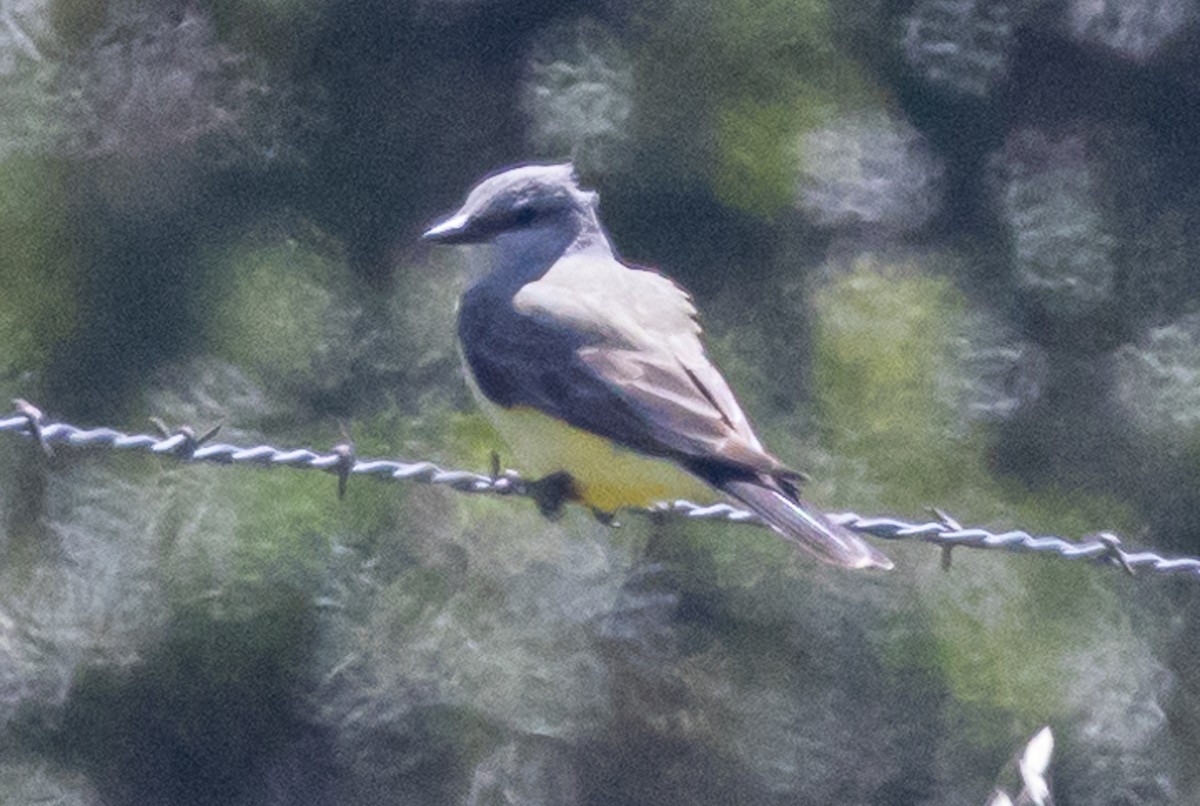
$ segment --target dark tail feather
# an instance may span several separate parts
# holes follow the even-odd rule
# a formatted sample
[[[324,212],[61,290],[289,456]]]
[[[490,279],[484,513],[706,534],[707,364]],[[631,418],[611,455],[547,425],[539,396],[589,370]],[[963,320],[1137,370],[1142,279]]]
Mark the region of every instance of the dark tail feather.
[[[716,486],[760,516],[776,531],[825,562],[848,568],[892,568],[893,564],[885,555],[848,530],[833,523],[821,515],[808,509],[768,481],[730,479],[719,482]]]

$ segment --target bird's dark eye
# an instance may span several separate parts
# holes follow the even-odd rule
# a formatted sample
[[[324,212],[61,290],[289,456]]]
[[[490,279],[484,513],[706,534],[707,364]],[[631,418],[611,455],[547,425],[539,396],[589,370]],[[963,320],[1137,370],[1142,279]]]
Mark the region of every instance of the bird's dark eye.
[[[537,216],[537,211],[531,207],[523,207],[516,211],[514,218],[514,222],[516,226],[528,226]]]

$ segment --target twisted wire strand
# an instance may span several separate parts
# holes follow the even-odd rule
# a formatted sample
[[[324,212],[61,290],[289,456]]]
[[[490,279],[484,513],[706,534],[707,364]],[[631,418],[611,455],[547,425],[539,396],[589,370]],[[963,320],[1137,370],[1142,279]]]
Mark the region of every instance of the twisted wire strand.
[[[185,427],[170,435],[128,434],[109,428],[86,429],[60,422],[45,422],[39,409],[23,401],[17,401],[18,413],[0,420],[0,430],[36,439],[48,454],[54,445],[145,451],[186,461],[321,470],[339,475],[339,494],[350,476],[366,476],[447,486],[459,492],[498,495],[532,496],[531,490],[520,477],[510,471],[495,476],[459,470],[445,469],[429,461],[359,460],[348,445],[340,445],[327,454],[308,449],[283,449],[268,445],[245,447],[207,441],[215,432],[199,437]],[[885,540],[918,540],[942,547],[945,565],[953,548],[998,549],[1022,553],[1047,553],[1068,559],[1089,559],[1123,568],[1130,573],[1142,568],[1160,574],[1182,574],[1200,579],[1200,557],[1166,557],[1150,551],[1127,552],[1114,534],[1104,532],[1075,542],[1054,536],[1036,536],[1021,530],[994,533],[985,529],[964,527],[940,512],[939,519],[916,524],[892,518],[862,516],[852,512],[828,513],[830,519],[851,530]],[[696,520],[713,520],[764,525],[758,515],[727,504],[702,505],[682,500],[657,504],[648,512],[669,514]]]

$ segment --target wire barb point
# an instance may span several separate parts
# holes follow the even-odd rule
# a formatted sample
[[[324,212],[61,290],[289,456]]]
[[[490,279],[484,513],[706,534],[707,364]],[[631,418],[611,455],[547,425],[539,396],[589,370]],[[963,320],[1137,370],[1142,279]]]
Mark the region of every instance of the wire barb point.
[[[171,453],[181,459],[188,460],[194,458],[196,450],[215,437],[223,426],[220,422],[198,437],[194,428],[188,425],[182,425],[175,429],[171,429],[161,418],[150,416],[149,420],[164,438],[156,447],[158,451]]]
[[[34,405],[21,398],[16,398],[12,401],[19,415],[25,418],[27,428],[30,434],[38,443],[47,457],[53,457],[53,449],[47,440],[43,429],[44,413]]]
[[[961,524],[947,513],[938,507],[930,507],[929,510],[948,531],[956,532],[960,532],[964,529]],[[952,551],[955,544],[947,542],[941,544],[941,549],[940,566],[942,571],[946,572],[950,571],[952,564]]]
[[[337,457],[337,461],[328,470],[336,474],[338,479],[337,496],[340,501],[344,499],[348,483],[348,479],[356,463],[356,455],[353,443],[348,441],[337,444],[333,449],[333,454]]]
[[[1120,537],[1110,532],[1100,532],[1093,537],[1106,547],[1108,551],[1099,558],[1118,565],[1129,575],[1134,576],[1135,570],[1129,560],[1128,556],[1122,547]]]

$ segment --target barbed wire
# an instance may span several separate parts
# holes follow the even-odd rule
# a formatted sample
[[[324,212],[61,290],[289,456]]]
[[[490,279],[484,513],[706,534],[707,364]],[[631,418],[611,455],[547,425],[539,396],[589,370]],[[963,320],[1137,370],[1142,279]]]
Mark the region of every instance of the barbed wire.
[[[395,460],[358,459],[349,440],[324,453],[305,448],[285,449],[263,444],[251,447],[212,442],[220,427],[199,435],[187,425],[171,431],[160,421],[154,421],[161,434],[128,434],[106,427],[86,429],[62,422],[47,422],[41,410],[24,400],[15,400],[16,413],[0,420],[0,430],[35,439],[48,456],[57,444],[76,448],[103,447],[118,450],[139,450],[184,461],[319,470],[337,475],[339,497],[344,495],[349,477],[362,476],[446,486],[463,493],[535,497],[533,486],[511,470],[489,474],[443,468],[429,461],[408,462]],[[884,540],[920,540],[942,548],[942,565],[948,569],[953,548],[996,549],[1024,553],[1048,553],[1067,559],[1087,559],[1121,568],[1132,575],[1139,568],[1162,574],[1188,575],[1200,579],[1200,557],[1166,557],[1150,551],[1127,551],[1117,536],[1105,531],[1074,542],[1057,536],[1036,536],[1020,530],[995,533],[985,529],[965,527],[940,510],[933,510],[937,520],[915,523],[887,517],[865,517],[852,512],[826,513],[827,517],[848,529]],[[764,522],[754,513],[727,504],[703,505],[683,500],[663,502],[643,511],[652,514],[669,514],[695,520],[715,520],[764,526]]]

